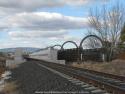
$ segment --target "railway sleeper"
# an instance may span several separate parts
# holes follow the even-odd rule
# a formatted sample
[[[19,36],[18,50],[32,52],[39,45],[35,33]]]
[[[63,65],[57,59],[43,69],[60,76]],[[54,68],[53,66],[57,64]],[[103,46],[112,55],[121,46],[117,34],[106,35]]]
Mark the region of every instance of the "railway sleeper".
[[[95,79],[91,79],[85,76],[86,77],[82,76],[81,76],[77,74],[73,73],[66,69],[56,69],[58,70],[65,74],[66,74],[72,77],[80,80],[86,83],[88,83],[98,87],[101,89],[103,89],[110,93],[115,94],[125,94],[125,90],[121,89],[106,83],[94,80]],[[54,66],[53,68],[55,69]],[[58,66],[57,65],[57,67],[58,67]]]
[[[107,93],[103,90],[97,89],[90,92],[93,94],[109,94],[111,93]]]

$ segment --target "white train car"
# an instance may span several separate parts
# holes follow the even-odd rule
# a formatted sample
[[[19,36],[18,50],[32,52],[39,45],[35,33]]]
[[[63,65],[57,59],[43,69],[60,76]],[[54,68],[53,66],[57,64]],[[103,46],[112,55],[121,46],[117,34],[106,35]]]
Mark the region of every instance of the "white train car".
[[[65,64],[65,60],[57,60],[58,52],[57,54],[58,50],[57,49],[49,48],[43,48],[45,49],[41,49],[29,55],[30,59],[31,58],[47,61],[55,63],[64,64]]]

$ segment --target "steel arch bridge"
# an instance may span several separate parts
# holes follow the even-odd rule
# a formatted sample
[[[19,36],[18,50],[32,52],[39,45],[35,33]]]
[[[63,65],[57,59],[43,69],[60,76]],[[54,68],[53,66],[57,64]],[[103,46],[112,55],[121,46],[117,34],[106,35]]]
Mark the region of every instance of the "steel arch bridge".
[[[62,49],[58,51],[58,59],[61,60],[66,60],[68,62],[76,62],[80,60],[82,61],[83,59],[83,61],[86,60],[92,60],[96,61],[97,60],[101,61],[102,57],[101,58],[102,55],[103,41],[102,42],[101,38],[95,35],[89,35],[85,37],[81,40],[79,47],[74,41],[67,41],[62,44],[61,48]],[[98,41],[95,41],[101,43],[101,46],[102,48],[90,49],[83,49],[83,47],[82,46],[86,39],[88,39],[89,38],[94,38]],[[76,47],[77,48],[69,49],[64,49],[64,45],[68,43],[71,43],[75,45]],[[84,56],[84,60],[83,58]]]
[[[75,45],[77,49],[78,48],[79,48],[77,44],[75,43],[77,42],[71,41],[67,41],[63,43],[61,47],[61,51],[62,50],[64,49],[64,45],[68,43],[71,43]]]
[[[84,49],[83,48],[82,45],[86,39],[92,37],[98,39],[101,43],[103,48],[103,42],[101,38],[95,35],[89,35],[85,37],[81,40],[79,47],[80,48]]]
[[[60,50],[62,46],[58,44],[55,45],[50,48],[54,48],[53,49],[56,47],[60,47]]]

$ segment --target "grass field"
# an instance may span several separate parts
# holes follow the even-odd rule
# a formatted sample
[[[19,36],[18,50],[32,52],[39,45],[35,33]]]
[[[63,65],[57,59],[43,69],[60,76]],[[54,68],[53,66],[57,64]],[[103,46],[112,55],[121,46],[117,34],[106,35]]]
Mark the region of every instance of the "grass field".
[[[103,62],[103,63],[88,61],[90,62],[86,62],[79,64],[77,64],[75,63],[71,65],[73,66],[81,68],[84,68],[92,70],[94,70],[102,72],[114,74],[119,75],[125,76],[125,60],[115,60],[111,62]]]

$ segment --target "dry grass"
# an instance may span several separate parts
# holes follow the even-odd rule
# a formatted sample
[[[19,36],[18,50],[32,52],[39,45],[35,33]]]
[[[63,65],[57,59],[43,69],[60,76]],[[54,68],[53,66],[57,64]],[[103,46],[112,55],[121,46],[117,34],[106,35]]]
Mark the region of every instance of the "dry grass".
[[[74,63],[73,66],[77,67],[84,68],[92,70],[96,70],[97,71],[109,73],[119,75],[125,76],[125,60],[115,60],[111,62],[106,63],[108,62],[101,63],[95,62],[87,62],[80,64],[78,64]]]
[[[15,64],[11,64],[11,66],[9,66],[9,69],[13,69],[18,67],[20,65]]]
[[[0,56],[0,61],[5,61],[7,59],[4,57]]]
[[[0,76],[1,78],[1,74],[6,70],[5,65],[5,61],[6,61],[5,57],[1,57],[0,55]]]
[[[123,52],[119,54],[118,57],[120,59],[125,60],[125,52]]]
[[[17,87],[16,82],[7,82],[9,83],[5,83],[5,86],[3,92],[6,94],[17,94]]]
[[[2,74],[3,73],[4,73],[6,69],[4,67],[0,67],[0,78]]]

